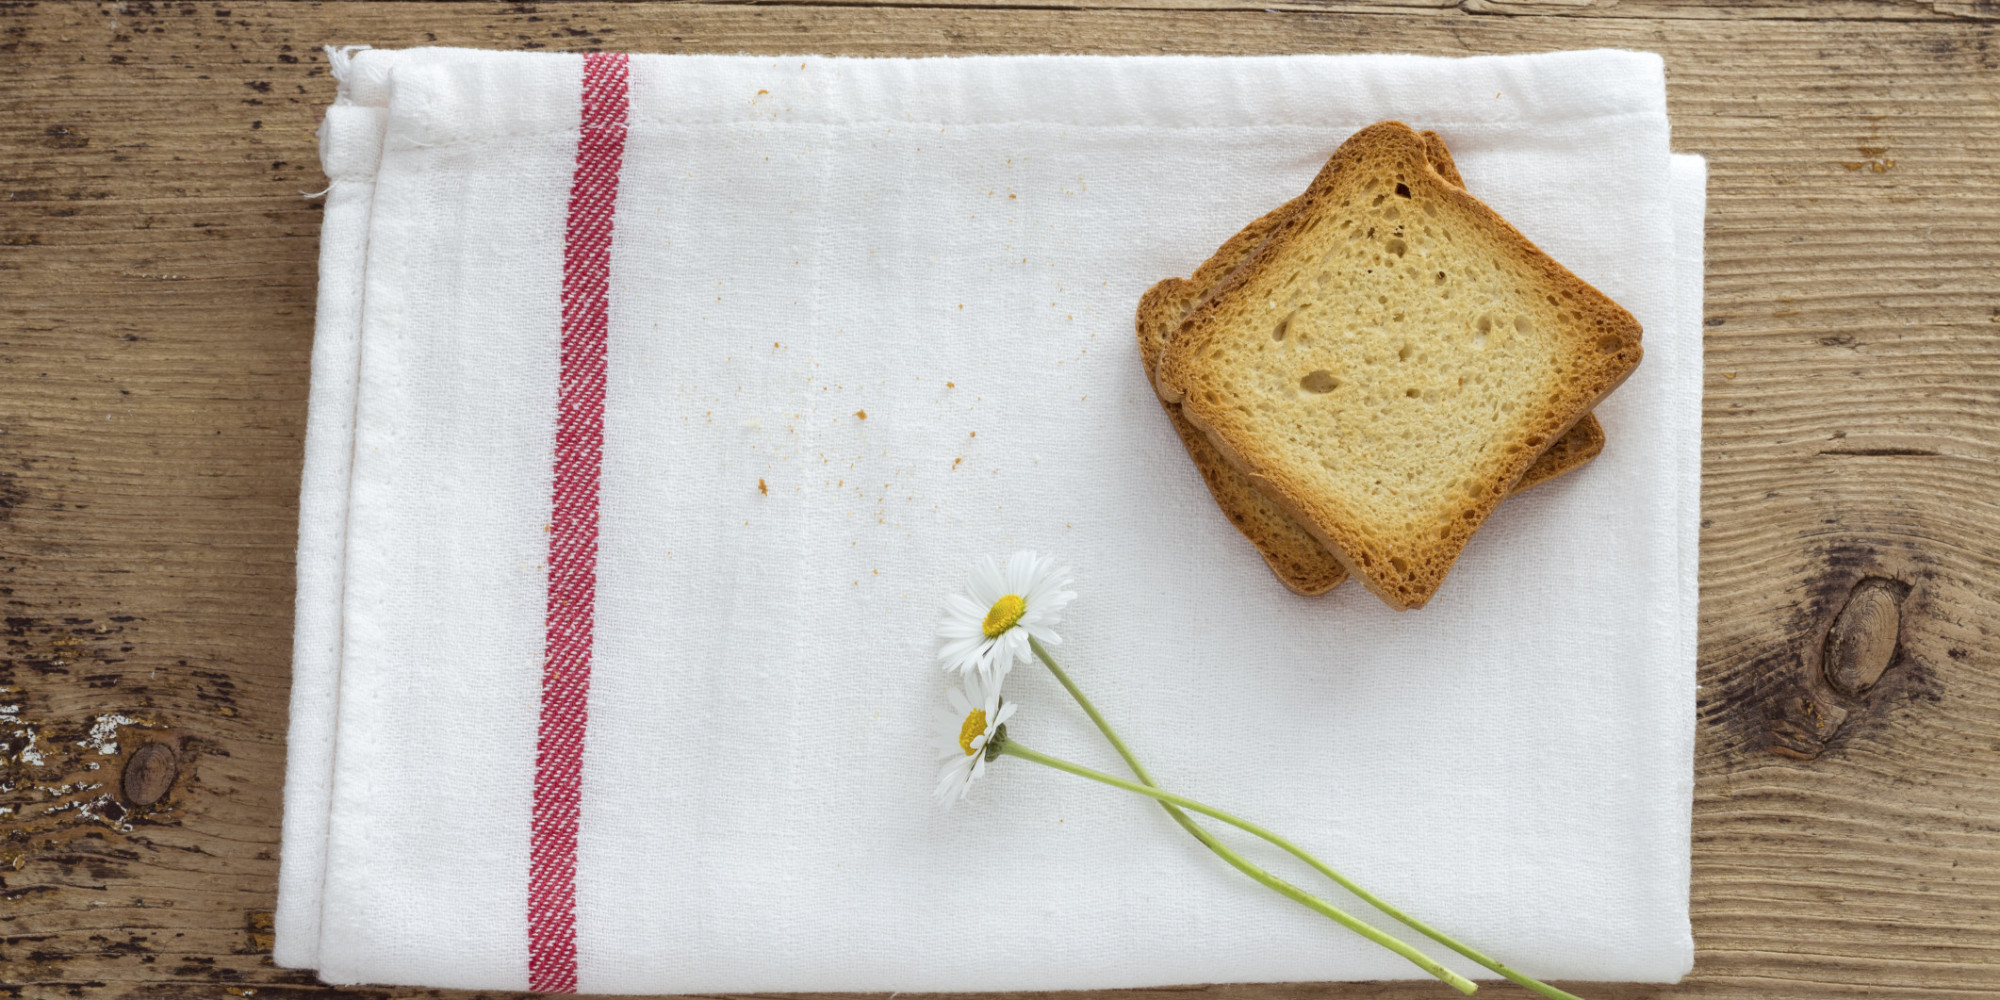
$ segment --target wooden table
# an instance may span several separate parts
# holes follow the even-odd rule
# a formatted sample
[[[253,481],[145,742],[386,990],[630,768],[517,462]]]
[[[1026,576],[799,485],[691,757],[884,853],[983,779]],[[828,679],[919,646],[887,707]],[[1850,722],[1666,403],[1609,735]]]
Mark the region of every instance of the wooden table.
[[[836,54],[1418,52],[1460,54],[1619,45],[1665,54],[1676,148],[1710,157],[1698,778],[1693,850],[1696,973],[1679,987],[1577,985],[1588,997],[2000,996],[2000,278],[2000,4],[1990,0],[1690,0],[1652,5],[1604,0],[1047,0],[615,5],[282,4],[177,1],[0,6],[0,596],[7,604],[0,687],[0,995],[13,997],[418,996],[414,989],[331,990],[269,961],[287,701],[294,537],[320,209],[314,126],[332,91],[321,43]],[[1190,987],[1154,995],[1443,997],[1436,983]]]

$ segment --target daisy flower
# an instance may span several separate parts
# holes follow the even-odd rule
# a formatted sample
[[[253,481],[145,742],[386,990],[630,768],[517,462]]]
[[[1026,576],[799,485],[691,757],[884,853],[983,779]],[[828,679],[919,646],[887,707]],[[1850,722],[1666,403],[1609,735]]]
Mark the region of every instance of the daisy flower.
[[[1049,647],[1061,644],[1053,628],[1060,621],[1062,609],[1077,595],[1066,589],[1071,581],[1068,568],[1058,564],[1054,556],[1038,557],[1033,551],[1014,552],[1003,569],[990,555],[970,572],[964,593],[949,594],[939,636],[945,641],[939,653],[945,670],[991,678],[1002,676],[1017,662],[1030,659],[1029,637]]]
[[[936,717],[939,756],[944,759],[934,795],[948,807],[966,796],[973,781],[983,774],[985,761],[1005,738],[1004,725],[1015,711],[1016,705],[1003,703],[1000,694],[1001,680],[972,673],[965,676],[963,689],[955,687],[947,691],[952,710],[939,710]]]

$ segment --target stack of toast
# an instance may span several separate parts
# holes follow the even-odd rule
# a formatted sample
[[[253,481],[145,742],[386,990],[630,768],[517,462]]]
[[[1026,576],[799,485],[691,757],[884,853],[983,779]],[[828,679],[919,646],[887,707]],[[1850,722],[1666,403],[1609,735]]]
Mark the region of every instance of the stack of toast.
[[[1602,451],[1606,437],[1592,410],[1641,360],[1640,326],[1628,312],[1546,255],[1467,189],[1441,137],[1384,121],[1357,132],[1336,151],[1305,193],[1247,225],[1186,279],[1168,277],[1142,296],[1135,319],[1142,361],[1171,420],[1219,505],[1287,587],[1307,596],[1326,593],[1351,575],[1394,608],[1419,608],[1433,595],[1472,534],[1503,498],[1578,469]]]

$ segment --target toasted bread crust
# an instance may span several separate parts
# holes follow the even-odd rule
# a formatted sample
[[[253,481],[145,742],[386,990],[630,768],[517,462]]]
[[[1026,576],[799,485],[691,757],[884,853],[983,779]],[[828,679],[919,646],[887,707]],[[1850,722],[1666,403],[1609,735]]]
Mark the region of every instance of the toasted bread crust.
[[[1161,404],[1224,515],[1254,545],[1275,576],[1291,591],[1310,597],[1328,592],[1346,579],[1346,570],[1324,544],[1257,488],[1217,451],[1206,435],[1183,418],[1178,405],[1161,400]],[[1188,279],[1168,278],[1156,284],[1142,297],[1134,317],[1140,353],[1149,381],[1154,379],[1160,357],[1182,321],[1199,301],[1243,262],[1296,207],[1297,198],[1255,220],[1232,237]],[[1519,493],[1585,465],[1602,450],[1605,437],[1595,416],[1586,416],[1533,464],[1512,492]],[[1458,186],[1464,186],[1447,147],[1436,132],[1421,132],[1428,158],[1441,177]]]
[[[1344,581],[1347,574],[1340,562],[1293,518],[1264,495],[1218,453],[1205,434],[1188,423],[1176,404],[1160,402],[1225,517],[1254,545],[1274,575],[1287,588],[1306,597],[1326,593]],[[1150,380],[1171,332],[1206,289],[1192,281],[1172,277],[1155,285],[1142,298],[1135,318],[1141,356]]]
[[[1529,477],[1529,468],[1635,368],[1641,356],[1639,324],[1626,311],[1551,259],[1433,164],[1426,148],[1437,142],[1393,121],[1366,128],[1344,143],[1282,223],[1194,309],[1166,346],[1154,381],[1164,401],[1181,403],[1181,417],[1207,434],[1217,453],[1325,544],[1336,558],[1388,604],[1400,608],[1419,607],[1434,593],[1472,533],[1507,493]],[[1404,205],[1441,209],[1475,253],[1504,265],[1534,288],[1534,301],[1522,290],[1523,308],[1539,309],[1535,342],[1548,352],[1544,360],[1558,375],[1534,384],[1533,393],[1477,451],[1451,457],[1466,464],[1462,492],[1438,500],[1440,513],[1419,524],[1391,524],[1370,516],[1358,486],[1332,477],[1362,473],[1310,470],[1275,439],[1272,421],[1225,397],[1218,382],[1240,374],[1227,368],[1236,350],[1254,359],[1266,332],[1246,317],[1260,300],[1277,294],[1281,280],[1300,281],[1293,268],[1329,237],[1310,243],[1320,222],[1335,221],[1342,197],[1352,206],[1365,183],[1379,186],[1392,173]],[[1601,428],[1557,452],[1588,456],[1603,446]],[[1332,258],[1314,254],[1319,267]],[[1349,291],[1344,283],[1327,297]]]

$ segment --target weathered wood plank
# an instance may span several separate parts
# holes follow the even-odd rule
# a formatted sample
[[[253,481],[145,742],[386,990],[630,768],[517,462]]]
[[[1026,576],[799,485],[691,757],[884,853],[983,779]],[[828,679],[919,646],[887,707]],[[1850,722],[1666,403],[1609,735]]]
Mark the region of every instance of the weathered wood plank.
[[[816,5],[23,4],[0,7],[0,593],[7,604],[0,692],[0,988],[24,997],[334,993],[268,963],[288,672],[291,555],[319,216],[313,126],[330,92],[321,42],[791,53],[1528,51],[1596,45],[1654,49],[1667,55],[1677,147],[1711,156],[1701,671],[1695,871],[1696,975],[1680,987],[1579,986],[1588,997],[1958,996],[2000,993],[2000,550],[2000,186],[2000,44],[1991,1],[1819,0],[1802,4],[1491,0],[1260,4],[1233,0],[1023,1],[1002,8],[829,2]],[[1383,986],[1233,986],[1147,991],[1172,997],[1439,996],[1433,984]],[[399,998],[425,992],[384,988],[340,993]]]
[[[1828,21],[1833,20],[1896,21],[2000,20],[2000,5],[1988,0],[1802,0],[1798,3],[1744,3],[1727,0],[1652,0],[1634,5],[1620,0],[1281,0],[1269,3],[1252,0],[940,0],[816,0],[803,4],[785,0],[670,0],[676,3],[926,9],[986,9],[1305,12],[1447,17],[1461,15],[1613,18],[1652,21],[1679,19]]]
[[[1897,21],[2000,20],[2000,5],[1988,0],[1803,0],[1793,4],[1732,2],[1728,0],[1652,0],[1634,5],[1620,0],[1279,0],[1273,3],[1256,0],[1004,0],[810,0],[809,4],[786,0],[670,0],[677,3],[721,5],[810,6],[922,9],[1033,9],[1087,11],[1120,10],[1159,11],[1233,11],[1347,13],[1411,16],[1453,16],[1462,15],[1613,18],[1652,21],[1677,19],[1826,21],[1831,20]]]

